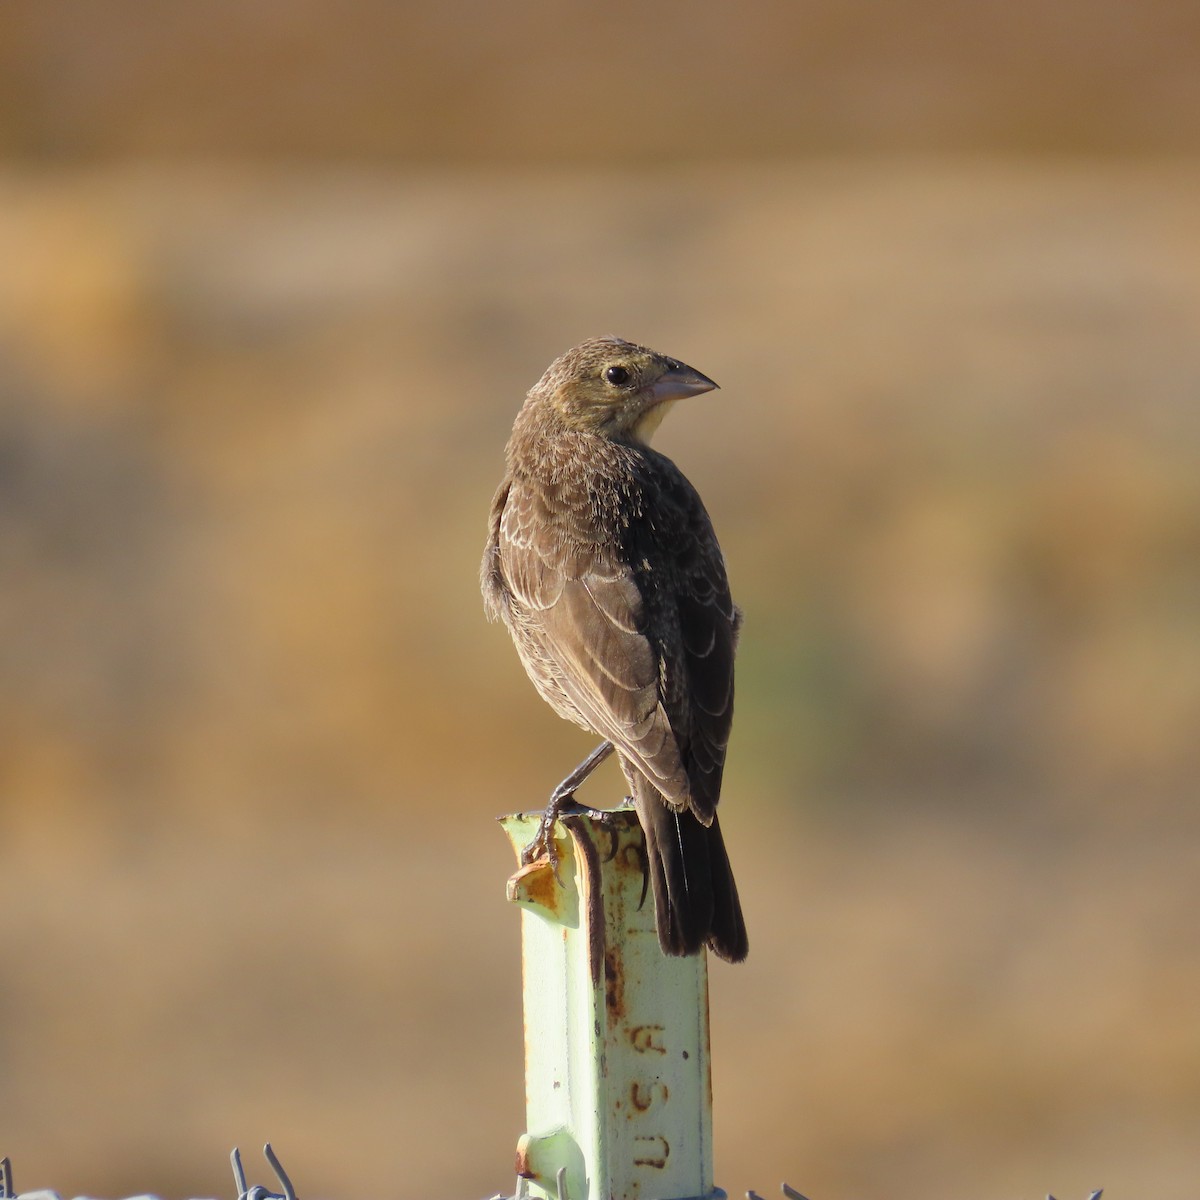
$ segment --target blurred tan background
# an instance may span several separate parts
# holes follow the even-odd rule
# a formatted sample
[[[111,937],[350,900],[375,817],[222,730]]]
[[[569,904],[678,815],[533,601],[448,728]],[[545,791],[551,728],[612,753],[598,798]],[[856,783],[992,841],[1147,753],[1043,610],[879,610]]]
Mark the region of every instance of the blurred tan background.
[[[502,900],[511,858],[493,816],[535,806],[590,744],[537,701],[502,630],[485,625],[475,583],[486,517],[512,415],[548,360],[588,334],[618,332],[694,363],[724,389],[677,409],[658,437],[709,503],[746,618],[723,820],[752,928],[749,964],[712,970],[718,1180],[731,1194],[788,1180],[816,1199],[1108,1195],[1193,1200],[1200,1188],[1200,128],[1200,11],[1190,3],[766,4],[313,3],[79,4],[9,0],[0,14],[0,1152],[13,1156],[18,1187],[98,1194],[231,1195],[227,1150],[238,1142],[260,1181],[269,1137],[306,1197],[477,1196],[512,1187],[511,1152],[523,1125],[517,916]],[[606,768],[584,798],[615,803],[621,781]]]

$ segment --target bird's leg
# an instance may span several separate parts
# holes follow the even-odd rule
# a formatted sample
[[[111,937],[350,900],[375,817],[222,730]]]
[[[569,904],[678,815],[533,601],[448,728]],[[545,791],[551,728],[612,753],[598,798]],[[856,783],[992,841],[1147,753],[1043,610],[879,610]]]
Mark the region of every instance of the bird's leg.
[[[558,860],[554,840],[554,825],[564,809],[574,802],[574,792],[612,752],[614,747],[611,742],[605,741],[589,754],[553,791],[534,838],[522,853],[521,860],[526,865],[543,856],[548,858],[553,869],[557,875]]]

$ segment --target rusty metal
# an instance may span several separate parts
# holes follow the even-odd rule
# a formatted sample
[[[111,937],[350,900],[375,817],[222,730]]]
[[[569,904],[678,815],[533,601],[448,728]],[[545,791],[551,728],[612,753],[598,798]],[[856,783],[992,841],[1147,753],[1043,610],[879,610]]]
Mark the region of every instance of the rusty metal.
[[[713,1186],[706,963],[703,955],[686,958],[664,957],[659,947],[652,906],[647,905],[644,839],[635,812],[623,809],[610,812],[575,811],[564,814],[555,827],[558,875],[545,859],[519,869],[509,882],[508,896],[522,908],[525,1020],[527,1128],[517,1147],[518,1194],[535,1200],[653,1200],[658,1197],[716,1198],[724,1195]],[[538,815],[524,814],[502,819],[517,857],[538,831]]]
[[[594,987],[600,982],[605,954],[605,930],[604,889],[599,884],[603,862],[589,828],[580,825],[581,817],[577,814],[562,819],[562,823],[571,835],[580,874],[579,892],[586,900],[588,963],[590,977]],[[608,814],[592,814],[602,830]],[[615,861],[615,854],[606,860],[609,865]]]
[[[529,1144],[523,1140],[518,1143],[514,1157],[515,1172],[519,1179],[526,1180],[535,1177],[536,1170],[529,1158]]]
[[[507,897],[509,901],[540,910],[548,916],[567,921],[569,915],[562,909],[566,896],[556,877],[553,865],[548,858],[539,858],[521,869],[508,880]]]

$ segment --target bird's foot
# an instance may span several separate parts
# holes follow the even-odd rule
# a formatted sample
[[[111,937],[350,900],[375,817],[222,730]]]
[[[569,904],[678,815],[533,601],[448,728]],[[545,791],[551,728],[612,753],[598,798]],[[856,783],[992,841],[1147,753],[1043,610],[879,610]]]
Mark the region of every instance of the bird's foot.
[[[578,805],[575,800],[575,791],[589,776],[595,768],[613,752],[612,742],[604,741],[552,791],[548,805],[540,821],[536,835],[522,853],[521,858],[522,864],[526,866],[544,857],[550,862],[556,878],[561,883],[558,874],[558,855],[554,835],[554,824],[567,809],[586,811],[592,811]]]
[[[521,853],[522,865],[527,865],[541,858],[546,858],[558,879],[559,856],[555,839],[555,825],[564,812],[578,807],[572,792],[560,792],[556,789],[540,820],[534,837]]]

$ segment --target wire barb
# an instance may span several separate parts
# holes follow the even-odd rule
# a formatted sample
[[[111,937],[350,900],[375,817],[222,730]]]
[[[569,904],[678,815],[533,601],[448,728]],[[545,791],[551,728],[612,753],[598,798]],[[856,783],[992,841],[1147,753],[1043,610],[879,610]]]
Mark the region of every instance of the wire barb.
[[[264,1155],[274,1170],[283,1188],[283,1194],[287,1200],[297,1200],[296,1192],[288,1176],[269,1142],[264,1144]]]
[[[232,1151],[231,1156],[231,1161],[235,1182],[235,1186],[239,1198],[245,1196],[246,1192],[246,1183],[245,1176],[241,1161],[239,1148],[235,1146]]]
[[[239,1200],[297,1200],[297,1195],[290,1179],[269,1142],[263,1148],[264,1156],[274,1172],[282,1188],[282,1193],[276,1193],[262,1185],[247,1187],[245,1173],[242,1165],[239,1148],[235,1146],[231,1153],[231,1162]]]

